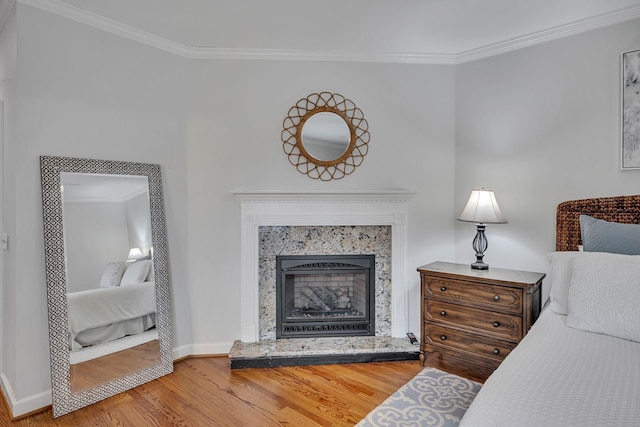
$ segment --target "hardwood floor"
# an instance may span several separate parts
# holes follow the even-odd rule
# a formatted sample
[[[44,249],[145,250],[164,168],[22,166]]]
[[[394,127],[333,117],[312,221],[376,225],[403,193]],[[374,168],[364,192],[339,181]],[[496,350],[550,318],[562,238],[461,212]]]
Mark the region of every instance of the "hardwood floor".
[[[0,426],[225,426],[305,426],[352,426],[404,384],[423,369],[418,361],[387,362],[231,370],[228,357],[188,358],[175,364],[175,372],[152,382],[53,420],[51,409],[11,423],[6,407],[0,404]]]

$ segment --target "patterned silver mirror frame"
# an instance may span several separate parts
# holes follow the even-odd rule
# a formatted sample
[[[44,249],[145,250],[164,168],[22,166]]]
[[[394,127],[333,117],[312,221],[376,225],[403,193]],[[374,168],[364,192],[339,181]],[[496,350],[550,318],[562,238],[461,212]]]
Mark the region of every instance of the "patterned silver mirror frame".
[[[155,164],[45,156],[40,156],[44,233],[44,238],[48,309],[53,410],[54,418],[76,410],[158,378],[173,371],[170,306],[168,280],[166,237],[161,176],[160,166]],[[160,364],[148,368],[79,393],[71,393],[70,363],[64,249],[60,177],[60,172],[67,172],[148,176],[152,234],[154,271],[156,284],[157,321],[160,349]]]

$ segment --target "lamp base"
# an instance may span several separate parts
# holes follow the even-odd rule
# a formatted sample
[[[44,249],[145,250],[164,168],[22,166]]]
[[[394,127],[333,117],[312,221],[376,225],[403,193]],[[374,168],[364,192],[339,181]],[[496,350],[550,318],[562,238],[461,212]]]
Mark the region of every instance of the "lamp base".
[[[476,262],[471,264],[471,268],[473,269],[482,270],[487,270],[489,269],[489,265],[482,262]]]
[[[476,257],[476,262],[471,264],[471,269],[483,270],[487,270],[489,267],[489,265],[483,262],[483,257],[486,250],[488,246],[487,240],[485,236],[485,224],[479,223],[476,225],[477,229],[477,233],[473,241],[472,245],[474,249]]]

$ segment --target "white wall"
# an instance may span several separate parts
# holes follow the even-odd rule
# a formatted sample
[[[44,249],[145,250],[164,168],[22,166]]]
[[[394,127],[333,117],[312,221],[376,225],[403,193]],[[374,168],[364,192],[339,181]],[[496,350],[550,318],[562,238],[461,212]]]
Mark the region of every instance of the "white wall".
[[[453,222],[452,218],[454,146],[453,141],[453,68],[449,66],[426,66],[379,64],[259,61],[209,61],[190,61],[189,68],[188,156],[189,170],[189,305],[193,315],[192,331],[195,348],[201,352],[226,352],[233,341],[240,338],[240,202],[229,193],[233,189],[274,190],[408,189],[417,193],[409,206],[407,279],[411,295],[409,313],[413,330],[419,330],[419,278],[416,269],[421,264],[443,257],[453,258]],[[313,180],[300,173],[289,162],[283,150],[281,138],[282,124],[289,110],[300,99],[319,91],[333,91],[351,99],[365,114],[371,135],[370,149],[362,165],[352,174],[339,181],[325,182]]]
[[[417,266],[443,254],[453,258],[451,207],[453,203],[454,127],[453,71],[451,66],[380,65],[340,63],[336,64],[247,61],[191,61],[184,75],[185,60],[18,3],[19,88],[17,125],[21,135],[11,159],[17,166],[9,184],[16,193],[15,260],[11,268],[15,276],[4,285],[15,293],[4,304],[18,309],[10,314],[3,346],[12,357],[5,367],[6,380],[13,388],[12,409],[15,416],[47,404],[50,398],[47,318],[38,157],[43,154],[151,162],[162,164],[168,235],[175,354],[224,353],[240,334],[239,263],[240,217],[239,202],[228,192],[233,189],[407,189],[417,192],[409,211],[408,277],[413,298],[409,313],[418,329],[419,296]],[[370,152],[356,173],[340,181],[328,183],[314,181],[294,170],[283,151],[280,136],[283,118],[293,104],[310,93],[329,89],[352,98],[366,115],[372,135]]]
[[[555,210],[558,203],[566,200],[640,193],[640,170],[620,171],[620,56],[623,51],[640,48],[640,19],[469,63],[456,66],[456,170],[455,213],[460,213],[472,188],[482,187],[494,189],[499,203],[508,220],[508,225],[487,225],[489,247],[484,260],[493,266],[546,272],[548,265],[546,255],[555,249]],[[456,260],[471,263],[474,259],[471,244],[476,229],[472,223],[459,223],[456,228]],[[543,298],[549,294],[548,279],[544,287]]]
[[[11,202],[14,198],[14,191],[8,188],[7,183],[11,181],[7,178],[14,169],[14,165],[6,159],[11,158],[16,137],[15,120],[16,109],[15,94],[17,59],[16,38],[17,32],[15,6],[9,15],[0,35],[0,98],[4,104],[4,121],[1,171],[3,187],[0,191],[2,195],[2,208],[1,217],[2,231],[7,232],[12,238],[15,225],[15,210]],[[2,270],[0,289],[0,362],[0,380],[15,371],[15,357],[12,353],[11,348],[4,344],[13,332],[12,327],[16,309],[15,305],[7,303],[15,300],[15,286],[13,278],[14,273],[10,265],[16,261],[12,251],[1,250]],[[10,250],[13,246],[13,241],[10,241]]]
[[[5,353],[4,373],[14,392],[14,416],[47,404],[50,399],[48,340],[39,162],[39,156],[44,154],[157,163],[162,165],[166,212],[176,343],[190,342],[189,328],[182,319],[190,315],[182,297],[182,289],[187,286],[184,265],[187,250],[184,240],[186,233],[186,156],[183,83],[184,62],[181,58],[47,13],[18,2],[17,7],[18,80],[17,95],[17,138],[6,161],[15,165],[15,170],[6,183],[16,198],[7,200],[17,211],[12,243],[11,277],[5,283],[4,308],[15,307],[6,322],[2,346]]]

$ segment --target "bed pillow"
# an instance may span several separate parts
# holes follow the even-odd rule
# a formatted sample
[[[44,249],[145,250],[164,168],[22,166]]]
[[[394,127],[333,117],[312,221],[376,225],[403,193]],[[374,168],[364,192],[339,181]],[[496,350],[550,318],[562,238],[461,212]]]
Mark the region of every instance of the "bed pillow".
[[[569,251],[565,252],[559,251],[550,253],[548,256],[550,263],[549,281],[551,286],[550,295],[550,300],[549,309],[557,313],[566,315],[568,312],[568,298],[569,288],[571,281],[573,261],[581,252],[575,252]]]
[[[593,261],[597,260],[620,259],[620,258],[640,262],[640,257],[607,253],[572,251],[559,251],[550,253],[548,256],[550,263],[550,269],[548,277],[551,287],[549,308],[556,313],[566,315],[568,314],[568,305],[569,291],[572,279],[574,260],[578,258]]]
[[[587,215],[580,215],[580,224],[581,234],[584,251],[591,252],[605,252],[632,255],[640,255],[640,225],[636,224],[627,224],[612,222],[594,218]]]
[[[150,262],[150,266],[149,270],[148,275],[145,281],[151,282],[155,281],[155,272],[154,268],[153,261],[148,261]]]
[[[144,260],[146,261],[135,262],[132,264],[125,270],[120,283],[122,286],[134,284],[141,283],[145,282],[149,272],[150,266],[150,260]]]
[[[633,341],[640,342],[640,271],[640,262],[625,258],[613,259],[608,258],[596,259],[578,258],[574,260],[572,278],[569,292],[567,326],[577,329],[613,336]]]
[[[118,262],[109,262],[105,267],[102,274],[99,284],[100,288],[106,288],[115,287],[119,285],[122,277],[125,270],[125,261],[120,261]]]

